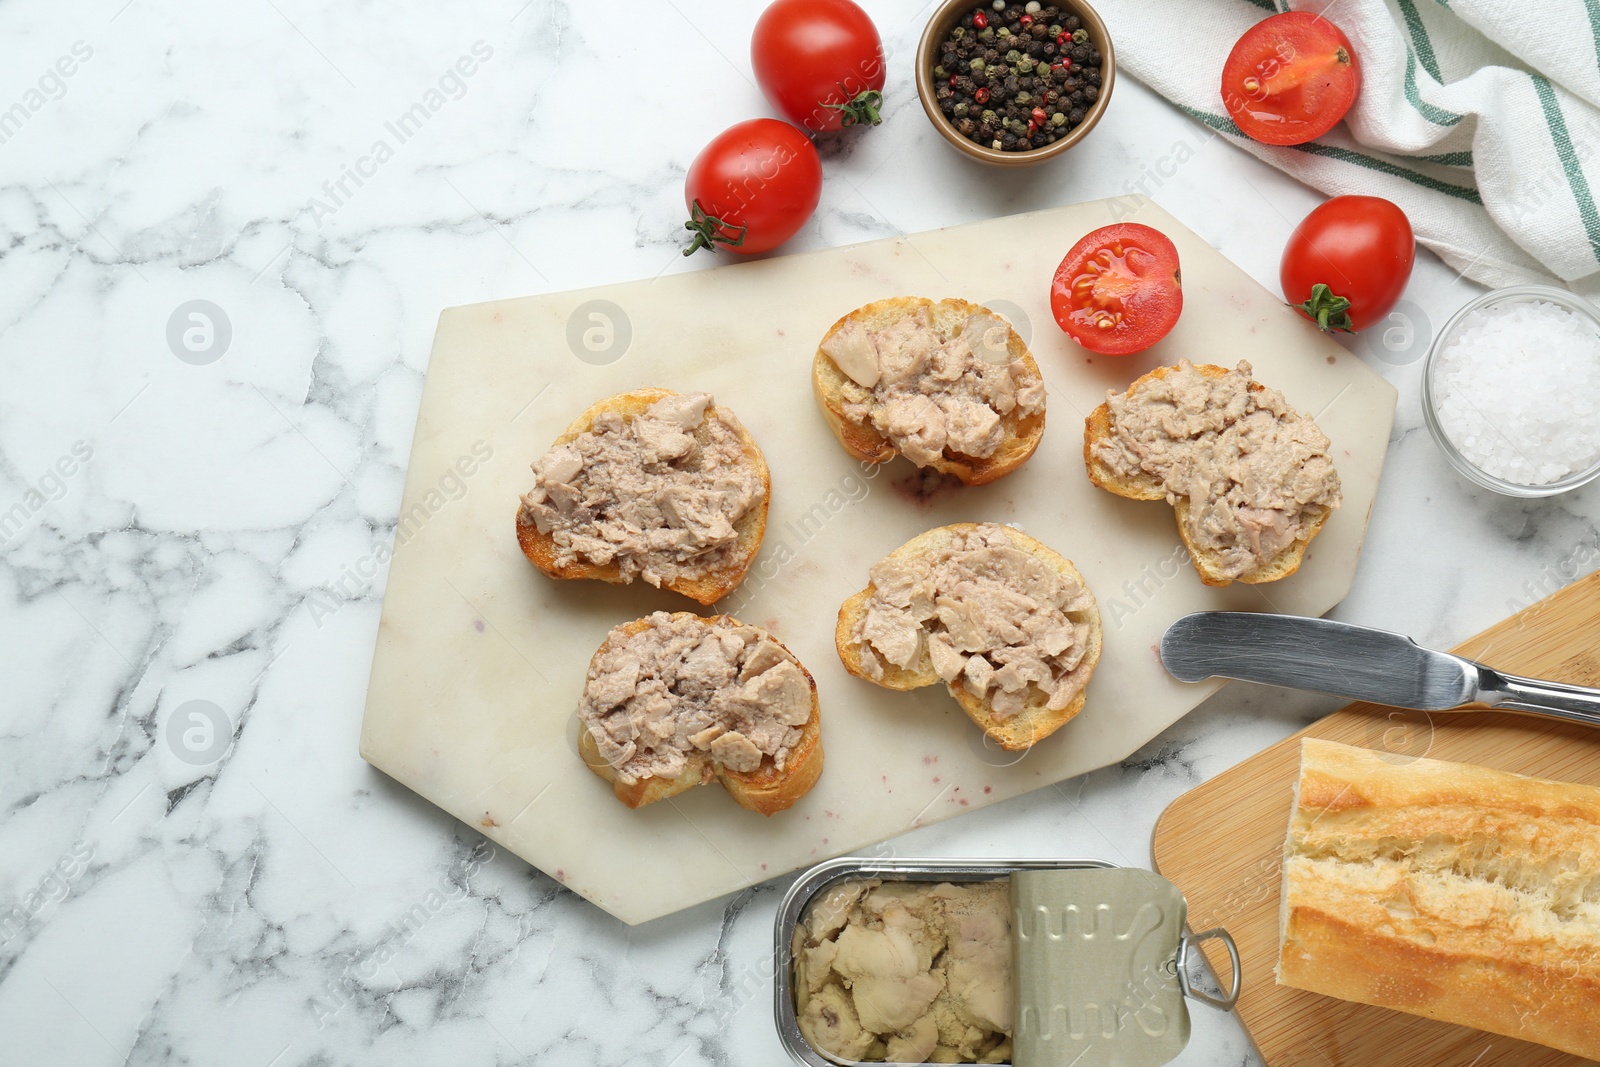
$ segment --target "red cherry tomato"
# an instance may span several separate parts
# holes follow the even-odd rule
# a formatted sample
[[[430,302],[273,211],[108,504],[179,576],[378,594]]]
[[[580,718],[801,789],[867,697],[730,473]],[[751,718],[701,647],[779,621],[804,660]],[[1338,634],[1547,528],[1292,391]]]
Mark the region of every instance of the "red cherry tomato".
[[[1286,300],[1318,323],[1319,328],[1355,331],[1384,320],[1400,298],[1413,269],[1415,249],[1414,233],[1404,212],[1389,200],[1366,196],[1338,196],[1317,207],[1297,226],[1286,245],[1279,277]]]
[[[885,65],[881,39],[870,17],[851,0],[775,0],[759,17],[752,36],[751,57],[756,78],[770,104],[792,122],[818,133],[858,124],[877,125],[885,80]]]
[[[1060,327],[1083,347],[1100,354],[1120,356],[1144,350],[1168,335],[1180,316],[1182,301],[1178,253],[1171,241],[1158,230],[1141,224],[1127,223],[1105,226],[1088,234],[1072,247],[1056,272],[1051,291],[1051,308]]]
[[[1255,140],[1274,145],[1292,145],[1306,143],[1327,132],[1347,114],[1356,98],[1361,84],[1360,65],[1345,35],[1331,22],[1310,12],[1294,11],[1271,16],[1256,24],[1237,41],[1224,65],[1221,88],[1224,105],[1240,130]]]
[[[685,197],[691,218],[684,226],[696,234],[685,256],[701,248],[723,248],[742,255],[767,252],[789,240],[809,219],[821,198],[822,172],[820,157],[811,141],[796,127],[776,119],[762,118],[738,123],[713,139],[691,164],[685,182]]]

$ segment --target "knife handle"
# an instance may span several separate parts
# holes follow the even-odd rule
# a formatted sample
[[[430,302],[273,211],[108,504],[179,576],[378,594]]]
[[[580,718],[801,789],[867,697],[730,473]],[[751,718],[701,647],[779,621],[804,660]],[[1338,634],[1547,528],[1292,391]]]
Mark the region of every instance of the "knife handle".
[[[1553,716],[1594,726],[1600,726],[1600,689],[1532,679],[1485,670],[1482,676],[1481,696],[1490,707],[1501,710],[1522,711]]]

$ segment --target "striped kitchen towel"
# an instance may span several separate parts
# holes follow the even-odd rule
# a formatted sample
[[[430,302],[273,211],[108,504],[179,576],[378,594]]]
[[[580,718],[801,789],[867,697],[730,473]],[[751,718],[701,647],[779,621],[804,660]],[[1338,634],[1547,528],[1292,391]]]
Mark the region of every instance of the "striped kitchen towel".
[[[1190,116],[1277,168],[1330,195],[1359,193],[1387,197],[1407,211],[1419,240],[1468,277],[1489,286],[1557,280],[1582,293],[1600,292],[1600,0],[1315,0],[1112,0],[1092,0],[1108,24],[1121,68],[1165,96]],[[1362,90],[1346,121],[1316,142],[1292,147],[1270,147],[1244,137],[1228,116],[1219,93],[1221,68],[1234,42],[1250,26],[1273,12],[1292,8],[1324,13],[1347,34],[1362,66]]]

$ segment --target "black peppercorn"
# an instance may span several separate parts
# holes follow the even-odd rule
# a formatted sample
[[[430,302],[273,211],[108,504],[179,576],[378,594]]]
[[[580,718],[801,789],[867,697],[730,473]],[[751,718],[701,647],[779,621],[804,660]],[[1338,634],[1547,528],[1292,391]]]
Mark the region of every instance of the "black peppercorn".
[[[935,103],[960,134],[982,145],[1010,150],[1030,150],[1054,143],[1067,132],[1069,111],[1074,125],[1081,120],[1085,106],[1096,98],[1083,90],[1099,83],[1100,54],[1081,29],[1081,19],[1059,4],[1030,4],[1017,0],[996,7],[994,0],[975,0],[940,45],[934,92]]]

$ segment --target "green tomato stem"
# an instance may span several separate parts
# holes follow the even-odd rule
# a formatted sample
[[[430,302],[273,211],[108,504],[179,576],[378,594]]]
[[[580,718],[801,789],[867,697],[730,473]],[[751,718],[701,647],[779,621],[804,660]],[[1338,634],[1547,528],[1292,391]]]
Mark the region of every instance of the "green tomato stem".
[[[1328,284],[1318,283],[1313,286],[1310,298],[1301,304],[1292,305],[1313,320],[1321,331],[1339,330],[1345,332],[1355,332],[1349,312],[1351,305],[1350,299],[1334,294]]]
[[[882,120],[879,111],[883,103],[883,97],[880,91],[868,89],[863,91],[844,104],[823,104],[824,107],[842,111],[841,126],[848,127],[858,125],[879,125]]]
[[[691,205],[691,219],[683,225],[695,235],[691,244],[683,250],[683,255],[688,256],[702,248],[715,252],[718,243],[738,248],[744,244],[748,227],[743,225],[737,227],[737,237],[729,238],[723,232],[736,229],[733,225],[721,219],[706,214],[696,199]]]

